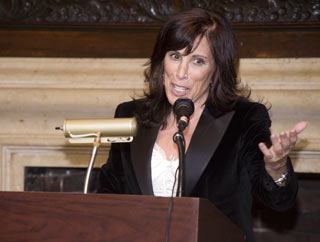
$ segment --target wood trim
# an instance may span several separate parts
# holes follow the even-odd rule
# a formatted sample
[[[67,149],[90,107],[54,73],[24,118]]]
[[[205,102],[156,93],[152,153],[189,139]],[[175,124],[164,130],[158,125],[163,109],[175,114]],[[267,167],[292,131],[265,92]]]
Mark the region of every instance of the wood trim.
[[[134,30],[121,29],[117,30],[109,29],[103,31],[99,30],[41,30],[38,29],[34,30],[0,30],[0,56],[17,57],[104,57],[125,57],[123,58],[145,57],[150,55],[156,36],[156,31]]]
[[[0,56],[7,57],[83,57],[102,58],[106,57],[137,58],[145,58],[150,56],[161,24],[105,24],[103,25],[56,27],[47,26],[37,27],[11,27],[7,26],[0,29]],[[239,43],[240,56],[243,58],[259,58],[274,57],[278,58],[295,57],[320,57],[320,23],[308,23],[306,24],[283,24],[279,25],[265,24],[233,24],[232,26]]]
[[[118,29],[92,30],[87,29],[83,30],[61,30],[39,29],[24,29],[20,30],[14,29],[0,29],[0,56],[7,57],[102,57],[144,58],[150,56],[156,39],[158,29],[133,29],[122,28]],[[258,29],[234,30],[239,43],[240,56],[243,58],[272,57],[282,58],[289,57],[320,57],[320,30],[307,28],[300,30],[293,29],[287,30],[271,29],[265,30]]]
[[[234,26],[234,32],[238,40],[239,44],[240,57],[245,58],[288,58],[292,57],[296,58],[311,57],[320,57],[320,24],[306,24],[296,25],[286,24],[284,25],[261,25],[249,26],[251,25],[243,26]]]

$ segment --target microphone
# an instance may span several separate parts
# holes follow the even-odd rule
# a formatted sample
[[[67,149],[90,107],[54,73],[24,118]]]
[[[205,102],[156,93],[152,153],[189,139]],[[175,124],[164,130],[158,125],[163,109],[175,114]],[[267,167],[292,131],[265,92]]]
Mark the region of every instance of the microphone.
[[[130,142],[137,133],[137,122],[135,118],[101,118],[99,119],[68,119],[64,120],[63,127],[56,127],[56,130],[62,130],[66,138],[69,138],[70,143],[93,143],[94,139],[98,133],[101,137],[101,143],[120,142]]]
[[[173,110],[177,117],[177,124],[180,131],[183,131],[188,125],[190,116],[193,114],[194,110],[194,105],[191,99],[185,98],[180,98],[176,100],[173,106]]]
[[[190,116],[193,114],[194,110],[194,106],[193,101],[187,98],[180,98],[175,101],[175,102],[173,106],[173,111],[175,114],[177,118],[177,124],[179,131],[174,134],[173,138],[174,142],[178,145],[179,157],[179,170],[178,183],[177,196],[181,197],[184,196],[184,183],[185,183],[184,179],[185,167],[184,169],[185,157],[185,141],[184,136],[182,131],[188,126]]]

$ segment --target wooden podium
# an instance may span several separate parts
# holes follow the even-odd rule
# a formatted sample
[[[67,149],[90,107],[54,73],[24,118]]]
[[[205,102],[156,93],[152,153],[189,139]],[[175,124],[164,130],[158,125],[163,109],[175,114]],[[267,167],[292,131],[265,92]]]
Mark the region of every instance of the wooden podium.
[[[150,242],[157,241],[165,241],[166,228],[170,198],[147,196],[125,195],[89,194],[57,193],[31,192],[0,192],[0,241],[69,241],[110,241],[121,242],[146,241]],[[227,242],[245,241],[244,234],[226,217],[207,200],[196,198],[174,198],[169,231],[169,242],[179,241],[186,242],[222,241]]]

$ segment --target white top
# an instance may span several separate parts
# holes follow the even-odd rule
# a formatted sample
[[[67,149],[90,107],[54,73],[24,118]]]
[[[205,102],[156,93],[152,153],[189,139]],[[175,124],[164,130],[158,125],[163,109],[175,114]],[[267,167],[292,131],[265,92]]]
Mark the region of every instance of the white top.
[[[151,161],[151,167],[153,191],[155,196],[171,197],[174,181],[174,176],[177,169],[179,165],[179,159],[173,159],[176,157],[170,157],[170,160],[167,160],[165,151],[161,147],[155,143],[153,149]],[[178,171],[177,173],[176,182],[173,196],[176,196],[177,187],[178,179]]]

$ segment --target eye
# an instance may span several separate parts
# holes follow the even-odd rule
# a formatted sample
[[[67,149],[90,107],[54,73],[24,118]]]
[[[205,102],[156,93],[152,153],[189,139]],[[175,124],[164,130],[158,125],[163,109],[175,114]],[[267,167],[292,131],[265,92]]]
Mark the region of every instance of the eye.
[[[168,53],[171,59],[175,60],[179,60],[180,58],[180,54],[176,52],[170,52]]]
[[[206,64],[206,61],[202,58],[197,57],[196,59],[195,57],[193,62],[195,65],[199,65],[200,66]]]

